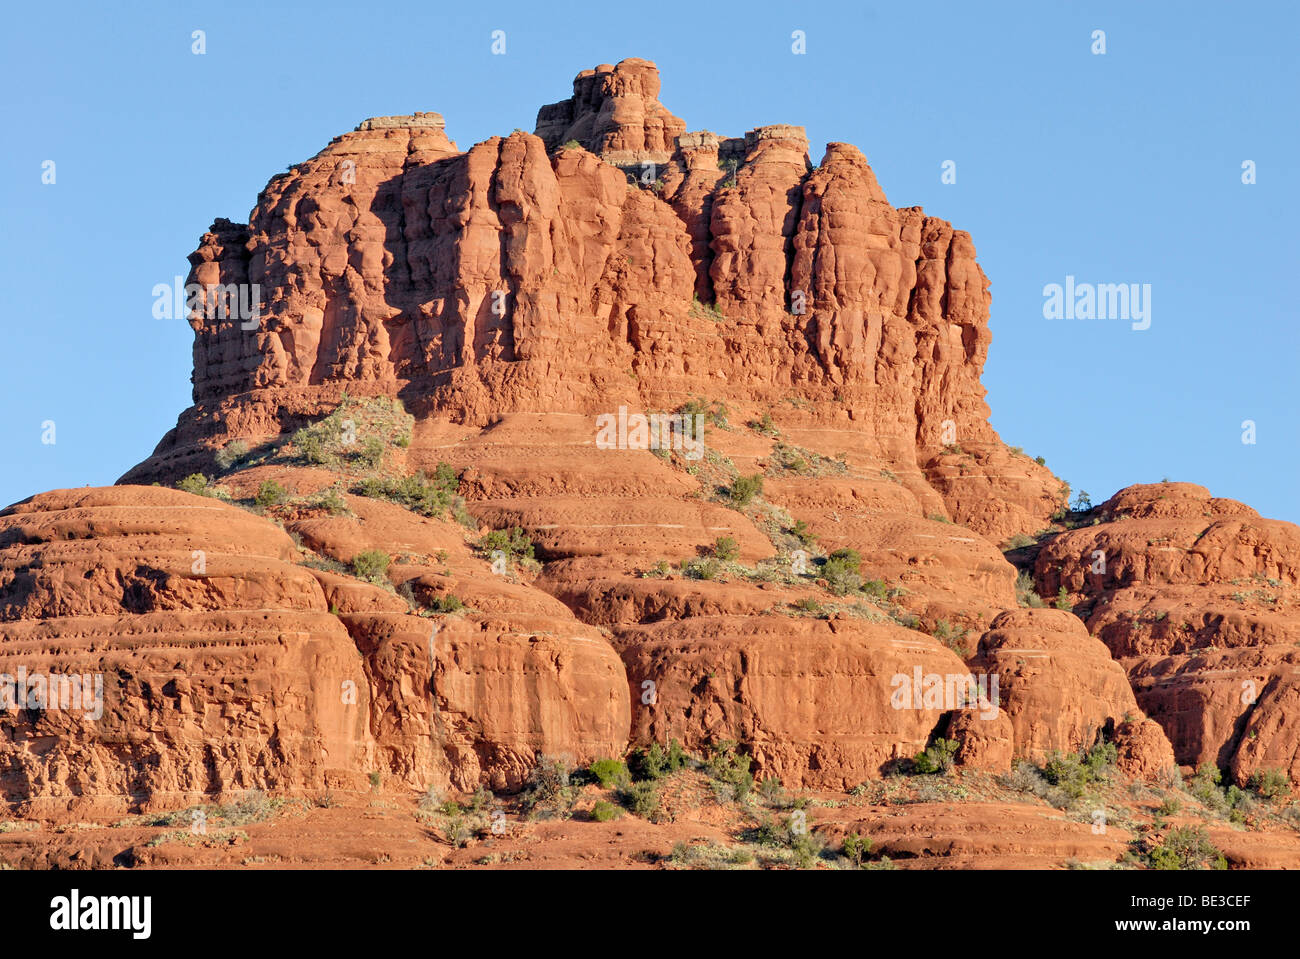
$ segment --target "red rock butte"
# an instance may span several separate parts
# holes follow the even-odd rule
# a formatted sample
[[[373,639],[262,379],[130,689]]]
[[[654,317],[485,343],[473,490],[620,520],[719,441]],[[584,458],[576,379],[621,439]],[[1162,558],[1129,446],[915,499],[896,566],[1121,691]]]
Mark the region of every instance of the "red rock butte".
[[[373,118],[267,184],[245,225],[218,219],[192,256],[191,284],[258,284],[262,323],[251,332],[238,320],[194,319],[194,404],[150,459],[124,476],[124,483],[175,478],[209,464],[213,448],[232,438],[262,439],[336,404],[341,393],[400,396],[414,413],[481,427],[511,412],[592,415],[618,407],[672,408],[697,395],[783,410],[792,426],[834,434],[895,473],[924,507],[996,535],[1036,531],[1055,508],[1059,481],[1031,460],[1011,456],[990,427],[980,375],[989,344],[989,293],[969,235],[915,208],[890,207],[862,153],[848,144],[830,143],[819,166],[812,167],[803,128],[773,124],[734,138],[691,132],[658,102],[659,72],[647,60],[628,60],[578,75],[572,98],[540,108],[535,136],[520,131],[458,151],[437,114]],[[941,459],[942,448],[958,441],[977,464],[960,476]]]
[[[373,771],[406,788],[519,790],[541,753],[585,762],[674,739],[699,752],[724,739],[742,742],[757,772],[793,788],[844,790],[879,778],[944,736],[958,744],[958,768],[993,773],[1109,739],[1123,774],[1150,782],[1208,761],[1243,785],[1262,769],[1300,780],[1295,711],[1300,530],[1185,482],[1127,487],[1100,506],[1070,510],[1068,485],[992,430],[980,376],[990,344],[990,292],[970,235],[915,207],[892,207],[859,148],[833,141],[814,165],[803,127],[774,123],[731,137],[695,130],[661,104],[655,64],[634,58],[579,73],[571,97],[540,108],[535,127],[459,150],[436,113],[371,118],[268,182],[244,224],[218,218],[190,256],[190,283],[260,291],[256,320],[193,313],[193,402],[151,455],[112,488],[46,492],[0,512],[0,668],[105,674],[102,718],[55,711],[2,711],[0,797],[27,816],[171,808],[238,789],[361,789]],[[599,447],[596,421],[619,410],[703,413],[705,453]],[[999,677],[999,708],[990,720],[946,702],[891,703],[895,676]],[[383,482],[440,470],[461,511],[414,509]],[[502,566],[481,536],[518,528],[542,563]],[[359,442],[313,456],[300,430],[332,414]],[[198,472],[217,496],[168,488]],[[388,557],[376,576],[358,574],[369,550]],[[757,494],[737,492],[749,476],[762,476]]]

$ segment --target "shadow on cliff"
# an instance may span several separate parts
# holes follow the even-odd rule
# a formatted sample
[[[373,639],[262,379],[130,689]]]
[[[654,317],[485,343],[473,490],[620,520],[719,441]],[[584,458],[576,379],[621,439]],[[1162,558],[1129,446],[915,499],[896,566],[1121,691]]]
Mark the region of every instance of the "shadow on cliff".
[[[447,198],[465,194],[469,153],[461,153],[409,168],[379,184],[369,210],[383,224],[385,260],[383,302],[394,314],[383,320],[389,362],[398,379],[406,381],[397,393],[409,412],[420,417],[438,409],[438,395],[464,382],[464,374],[476,374],[480,365],[515,360],[512,312],[515,297],[514,282],[503,279],[500,297],[485,287],[475,308],[475,297],[462,281],[465,230],[452,226],[461,210],[447,209]],[[508,277],[508,233],[503,229],[499,236],[498,277]],[[412,235],[407,208],[429,211],[419,235]],[[488,191],[488,210],[495,214],[498,209],[493,190]]]

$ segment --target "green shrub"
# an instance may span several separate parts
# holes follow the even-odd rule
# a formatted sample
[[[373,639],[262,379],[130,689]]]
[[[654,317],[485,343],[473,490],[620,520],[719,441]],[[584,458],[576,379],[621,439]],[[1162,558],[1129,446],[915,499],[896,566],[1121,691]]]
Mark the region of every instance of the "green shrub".
[[[1182,807],[1182,803],[1174,797],[1167,797],[1156,811],[1156,816],[1161,817],[1167,817],[1177,815]]]
[[[1018,603],[1021,607],[1038,608],[1043,608],[1045,604],[1036,591],[1033,579],[1027,572],[1022,570],[1018,574],[1015,583],[1015,589]]]
[[[365,469],[375,470],[382,464],[386,447],[384,442],[377,437],[370,436],[366,438],[352,454],[352,460]]]
[[[813,546],[816,542],[817,537],[810,530],[805,521],[799,519],[789,531],[805,548]]]
[[[567,761],[561,757],[551,757],[544,754],[539,754],[535,765],[528,775],[521,797],[521,804],[525,810],[530,811],[540,806],[557,804],[570,799],[571,771]]]
[[[466,507],[464,500],[458,496],[452,500],[452,518],[458,523],[473,532],[477,533],[479,529],[478,521],[469,512]]]
[[[261,790],[251,789],[243,792],[238,798],[226,803],[220,804],[213,808],[211,814],[214,818],[219,818],[228,826],[244,825],[263,821],[271,817],[281,800],[270,800]]]
[[[693,418],[689,421],[693,424],[695,416],[704,416],[716,427],[725,429],[729,427],[728,416],[729,412],[725,404],[719,401],[708,402],[700,397],[696,397],[682,405],[676,412],[680,415]],[[694,439],[701,439],[697,435]],[[716,308],[711,309],[716,313]]]
[[[825,839],[809,830],[792,837],[790,847],[794,854],[798,868],[809,869],[815,866],[826,846]]]
[[[429,607],[434,613],[448,614],[457,612],[463,608],[464,604],[460,598],[452,594],[443,594],[433,598],[429,603]]]
[[[320,491],[309,503],[313,506],[324,509],[332,515],[341,515],[349,512],[346,500],[337,487],[331,487]]]
[[[756,431],[768,436],[774,436],[779,433],[775,426],[770,411],[765,411],[759,421],[749,423],[750,427]]]
[[[458,848],[464,848],[473,836],[473,828],[460,817],[455,817],[448,821],[444,829],[446,837],[451,844]]]
[[[386,572],[391,561],[390,555],[380,550],[367,550],[359,553],[352,559],[352,565],[356,576],[363,580],[377,584],[386,583]]]
[[[296,452],[297,459],[309,464],[341,468],[344,463],[364,469],[377,469],[381,464],[388,446],[409,443],[413,420],[399,400],[382,397],[355,399],[345,393],[337,407],[323,419],[295,431],[288,440]]]
[[[1225,792],[1224,798],[1229,808],[1228,817],[1231,822],[1238,823],[1245,823],[1248,814],[1254,811],[1257,804],[1251,793],[1241,789],[1234,784],[1229,786]]]
[[[629,770],[624,762],[614,759],[600,759],[590,765],[588,771],[593,778],[598,781],[602,788],[609,789],[623,785],[630,782]]]
[[[1082,763],[1093,779],[1103,779],[1107,774],[1108,769],[1115,764],[1118,758],[1118,748],[1114,743],[1101,740],[1082,756]]]
[[[821,566],[820,574],[826,581],[831,592],[838,596],[842,596],[860,589],[862,581],[859,571],[861,563],[861,555],[855,549],[843,548],[833,552]]]
[[[1267,801],[1269,797],[1257,792],[1253,794],[1231,784],[1226,789],[1221,788],[1222,772],[1210,763],[1205,763],[1198,768],[1195,774],[1184,781],[1184,786],[1190,794],[1216,815],[1225,816],[1231,821],[1237,823],[1245,822],[1249,814],[1255,811],[1256,795]],[[1271,790],[1281,787],[1276,781],[1256,780],[1252,777],[1248,787],[1253,789],[1257,784]]]
[[[1071,799],[1077,799],[1083,796],[1089,784],[1107,779],[1109,770],[1117,760],[1118,750],[1115,744],[1100,739],[1090,749],[1072,753],[1054,751],[1049,754],[1042,772],[1047,782],[1061,789],[1065,796]]]
[[[633,782],[619,788],[617,795],[621,803],[636,816],[650,820],[658,811],[660,802],[657,787],[652,781]]]
[[[274,506],[282,502],[286,495],[286,490],[275,481],[267,479],[261,483],[254,497],[256,504],[264,509]]]
[[[1069,594],[1065,586],[1061,585],[1058,591],[1057,597],[1054,603],[1055,608],[1066,611],[1072,611],[1073,605],[1069,598]]]
[[[690,757],[678,740],[672,739],[665,754],[665,769],[667,773],[674,773],[687,767],[690,761]]]
[[[471,796],[468,802],[467,809],[471,812],[478,813],[483,811],[494,798],[494,793],[487,787],[480,785]]]
[[[633,751],[628,758],[628,767],[637,780],[656,780],[686,767],[689,759],[680,742],[674,739],[670,741],[667,751],[657,743],[653,743],[647,748]]]
[[[1049,783],[1061,789],[1069,798],[1074,799],[1082,797],[1092,779],[1091,771],[1081,760],[1079,755],[1053,751],[1049,756],[1043,770],[1043,774]]]
[[[789,837],[786,830],[769,816],[764,815],[759,821],[754,832],[754,841],[758,844],[764,846],[775,846],[784,845]]]
[[[1220,770],[1211,763],[1203,763],[1187,781],[1185,785],[1187,789],[1193,796],[1204,804],[1213,807],[1223,805],[1223,798],[1218,786],[1222,778]]]
[[[739,548],[735,539],[729,536],[720,536],[715,541],[712,548],[713,556],[722,561],[735,561],[739,556]]]
[[[673,570],[670,564],[666,561],[660,559],[651,569],[644,571],[640,574],[642,578],[653,578],[660,579],[667,578],[672,575]]]
[[[714,744],[710,755],[705,762],[706,771],[714,781],[728,787],[736,801],[744,800],[752,789],[754,781],[751,769],[752,761],[750,757],[740,752],[737,742],[728,740]]]
[[[201,473],[193,473],[176,483],[176,489],[192,494],[202,496],[212,496],[213,494],[209,486],[209,479]]]
[[[762,816],[753,832],[753,841],[763,846],[788,848],[793,853],[793,857],[798,868],[812,868],[821,856],[826,844],[824,839],[807,828],[803,828],[796,831],[793,817],[784,817],[780,823],[774,822],[769,816]]]
[[[561,145],[561,149],[567,150],[572,149],[580,149],[581,145],[579,141],[575,139],[571,139],[566,141]]]
[[[607,822],[616,819],[620,814],[620,809],[615,805],[605,800],[598,800],[593,806],[590,815],[593,820],[599,822]]]
[[[426,814],[432,814],[437,812],[442,808],[444,801],[436,787],[430,786],[421,797],[417,806],[419,812]]]
[[[964,658],[967,654],[965,639],[969,631],[965,629],[954,626],[946,620],[941,619],[936,622],[930,634],[960,656]]]
[[[326,452],[324,442],[319,435],[310,432],[305,428],[294,433],[291,440],[300,457],[310,465],[322,465],[332,463],[335,458]]]
[[[525,562],[535,562],[534,545],[521,526],[507,529],[493,530],[480,538],[476,545],[479,550],[488,557],[499,551],[504,555],[509,565],[514,565]]]
[[[812,466],[808,459],[796,449],[779,443],[773,450],[773,465],[775,469],[786,470],[800,474],[808,472]]]
[[[795,608],[801,611],[816,615],[822,613],[822,605],[818,600],[812,597],[803,597],[794,604]]]
[[[681,568],[682,574],[688,578],[700,580],[716,580],[722,571],[721,565],[717,559],[711,558],[697,558],[683,561]]]
[[[867,837],[862,837],[857,831],[847,835],[843,842],[842,853],[852,864],[856,868],[860,868],[872,847],[872,840]]]
[[[248,455],[249,449],[246,443],[240,440],[233,440],[215,455],[216,464],[223,471],[228,471],[237,463]]]
[[[1159,870],[1188,870],[1211,869],[1222,870],[1227,868],[1227,862],[1220,850],[1212,844],[1204,827],[1184,826],[1170,830],[1161,845],[1151,850],[1149,857],[1151,868]]]
[[[827,563],[841,563],[845,564],[850,568],[856,571],[860,566],[862,562],[861,554],[857,550],[850,548],[841,548],[830,553],[827,559]]]
[[[960,744],[955,740],[939,738],[925,750],[915,756],[913,760],[913,769],[916,773],[928,775],[945,774],[951,769]]]
[[[1253,773],[1248,782],[1248,787],[1264,800],[1271,801],[1286,795],[1290,792],[1290,783],[1285,773],[1277,769],[1267,770],[1261,769]]]
[[[763,480],[761,474],[755,474],[751,476],[740,476],[733,482],[729,492],[731,502],[735,505],[742,508],[750,504],[752,500],[762,492],[763,486]]]
[[[443,516],[456,499],[455,492],[458,486],[458,478],[448,465],[440,462],[431,481],[422,470],[411,476],[399,478],[386,477],[365,479],[353,491],[370,498],[385,499],[426,516]]]
[[[770,805],[779,805],[783,803],[785,798],[785,791],[779,779],[773,776],[768,776],[759,782],[758,791],[763,800]]]
[[[459,475],[453,467],[445,462],[440,461],[435,468],[433,482],[437,487],[451,491],[455,491],[459,484]]]
[[[884,600],[889,598],[889,588],[885,581],[877,579],[878,580],[867,580],[862,583],[861,590],[870,597],[877,600]]]

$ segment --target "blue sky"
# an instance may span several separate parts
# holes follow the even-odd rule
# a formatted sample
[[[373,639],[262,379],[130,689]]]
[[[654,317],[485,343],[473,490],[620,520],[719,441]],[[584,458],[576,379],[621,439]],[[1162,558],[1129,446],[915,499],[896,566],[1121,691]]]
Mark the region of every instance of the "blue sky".
[[[462,149],[495,134],[533,128],[538,106],[567,96],[577,70],[635,55],[656,60],[663,76],[662,102],[692,128],[737,135],[759,124],[794,123],[807,127],[816,163],[830,139],[859,145],[895,206],[918,205],[970,232],[991,282],[993,343],[984,377],[995,428],[1098,502],[1125,484],[1171,479],[1197,482],[1275,517],[1298,521],[1300,335],[1294,279],[1300,259],[1298,6],[1290,3],[893,3],[692,5],[584,4],[279,3],[71,5],[14,6],[0,40],[5,147],[0,156],[0,313],[8,360],[0,385],[0,505],[48,488],[108,484],[148,454],[190,401],[191,332],[184,322],[153,319],[151,288],[187,271],[186,255],[216,216],[243,221],[268,178],[369,116],[434,110]],[[1151,284],[1151,327],[1137,332],[1122,320],[1044,320],[1043,287],[1069,275],[1079,282]],[[491,54],[491,32],[506,31],[506,55]],[[193,30],[206,32],[206,54],[191,53]],[[806,55],[790,52],[795,29],[806,33]],[[1257,443],[1242,444],[1243,420],[1256,423]],[[945,160],[956,162],[956,184],[940,182]],[[1105,30],[1106,54],[1092,53],[1094,30]],[[1256,163],[1256,184],[1241,183],[1245,160]],[[55,160],[55,184],[41,183],[45,160]],[[55,444],[41,443],[46,420],[55,421]]]

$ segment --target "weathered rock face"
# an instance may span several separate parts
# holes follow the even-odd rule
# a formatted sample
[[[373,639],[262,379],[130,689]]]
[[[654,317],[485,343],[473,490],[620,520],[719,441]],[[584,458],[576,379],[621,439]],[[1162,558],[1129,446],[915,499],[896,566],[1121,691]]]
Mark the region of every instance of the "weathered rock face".
[[[679,740],[693,750],[724,739],[745,742],[762,773],[798,787],[847,788],[879,775],[923,749],[946,711],[945,704],[897,693],[918,668],[923,675],[968,676],[968,670],[954,654],[930,637],[892,625],[868,624],[851,620],[793,620],[783,617],[698,616],[619,630],[619,641],[634,689],[641,693],[634,719],[634,736],[641,741]]]
[[[164,805],[226,790],[255,787],[291,789],[364,779],[372,747],[364,718],[368,700],[362,657],[327,607],[312,572],[293,563],[295,548],[284,532],[231,506],[172,490],[122,487],[43,493],[0,514],[0,672],[8,676],[82,676],[102,684],[100,702],[90,708],[10,708],[0,711],[3,798],[41,814],[63,807],[118,812],[131,803]],[[343,703],[346,684],[358,690],[354,705]]]
[[[1015,755],[1040,761],[1051,751],[1069,752],[1090,748],[1103,734],[1114,742],[1118,729],[1128,724],[1125,738],[1126,764],[1133,769],[1159,763],[1162,755],[1160,730],[1144,727],[1137,733],[1142,716],[1123,670],[1101,642],[1089,636],[1082,622],[1071,613],[1048,608],[1005,611],[995,619],[982,639],[972,665],[974,672],[998,677],[1000,705],[1011,723]]]
[[[233,437],[258,440],[333,407],[342,392],[401,395],[417,415],[482,426],[507,411],[594,414],[619,407],[674,409],[691,394],[786,411],[785,420],[852,434],[885,467],[927,482],[940,512],[997,538],[1041,528],[1054,507],[1058,483],[1044,468],[1008,452],[991,429],[979,377],[989,344],[989,295],[969,235],[914,208],[891,208],[860,151],[834,142],[814,169],[802,127],[770,125],[731,140],[691,133],[657,103],[658,75],[652,63],[631,60],[579,75],[573,99],[541,109],[536,136],[517,132],[458,152],[435,114],[370,119],[267,185],[245,225],[218,220],[192,256],[191,282],[224,289],[257,284],[262,309],[255,320],[195,314],[194,404],[149,460],[128,474],[129,482],[171,479],[209,463],[212,449]],[[971,464],[957,469],[934,458],[956,443]],[[656,178],[624,174],[615,163],[652,163]]]
[[[347,497],[355,518],[307,516],[287,522],[287,527],[322,555],[346,563],[365,550],[383,550],[401,558],[387,572],[391,583],[409,588],[416,600],[454,595],[472,610],[455,618],[412,615],[406,601],[375,586],[363,587],[370,595],[340,608],[340,618],[363,655],[375,697],[370,723],[384,767],[408,782],[429,779],[471,791],[482,783],[505,791],[519,789],[540,752],[580,763],[622,752],[628,740],[630,716],[628,681],[618,654],[598,630],[577,620],[565,605],[546,594],[492,574],[489,565],[472,556],[461,535],[449,523],[419,518],[392,504]],[[255,475],[244,481],[256,487]]]
[[[1174,770],[1176,762],[1172,746],[1159,724],[1150,719],[1134,720],[1130,719],[1120,724],[1116,729],[1115,741],[1118,748],[1117,767],[1131,777],[1144,781],[1162,780],[1167,781],[1170,773]]]
[[[574,80],[572,97],[539,109],[535,133],[552,149],[571,140],[610,163],[620,166],[647,163],[664,164],[673,152],[676,138],[686,130],[685,122],[669,113],[658,101],[660,82],[658,70],[652,62],[630,57],[615,66],[605,65],[581,72]]]
[[[1060,534],[1043,545],[1034,565],[1039,592],[1050,596],[1062,587],[1079,600],[1075,610],[1085,617],[1088,630],[1104,642],[1123,665],[1142,708],[1165,728],[1181,764],[1194,765],[1206,762],[1232,769],[1242,783],[1258,768],[1287,769],[1294,778],[1299,772],[1300,737],[1285,719],[1300,657],[1300,528],[1288,523],[1263,519],[1243,503],[1211,497],[1205,488],[1183,482],[1126,487],[1093,511],[1099,523]]]
[[[234,506],[164,488],[124,487],[43,493],[0,514],[0,674],[52,684],[52,677],[84,677],[97,698],[61,700],[57,710],[30,698],[0,712],[3,798],[39,815],[78,811],[113,814],[130,807],[170,807],[239,789],[264,788],[290,792],[334,786],[360,788],[372,771],[405,784],[517,787],[539,751],[586,759],[619,751],[628,740],[628,687],[619,658],[604,640],[579,623],[565,636],[529,632],[520,612],[469,616],[443,634],[391,592],[301,564],[298,548],[283,530]],[[554,600],[545,624],[553,628],[568,612]]]

